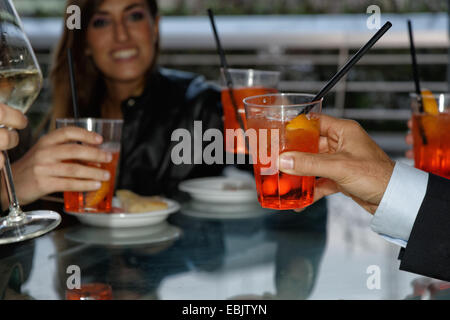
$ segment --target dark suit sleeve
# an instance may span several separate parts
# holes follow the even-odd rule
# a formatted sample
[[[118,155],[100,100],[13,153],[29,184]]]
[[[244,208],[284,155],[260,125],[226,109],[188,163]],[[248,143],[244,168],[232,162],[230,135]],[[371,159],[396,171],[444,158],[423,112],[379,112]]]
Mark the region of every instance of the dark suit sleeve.
[[[450,180],[446,179],[430,174],[426,194],[416,219],[408,241],[407,247],[401,252],[400,256],[401,262],[400,269],[406,271],[415,273],[434,278],[443,280],[450,281]]]

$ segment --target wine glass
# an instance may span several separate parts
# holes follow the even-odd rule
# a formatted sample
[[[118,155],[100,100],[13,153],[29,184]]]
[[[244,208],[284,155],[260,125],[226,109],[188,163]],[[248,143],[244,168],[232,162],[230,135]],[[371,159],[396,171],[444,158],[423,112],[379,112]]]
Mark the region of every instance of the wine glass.
[[[28,39],[24,32],[20,19],[11,0],[0,0],[0,102],[8,105],[24,113],[27,111],[37,97],[42,87],[43,80],[42,73]],[[0,244],[13,243],[37,237],[50,231],[57,227],[61,221],[60,215],[56,212],[44,210],[40,211],[23,212],[20,207],[15,192],[9,158],[6,151],[2,151],[5,159],[5,164],[3,170],[9,201],[9,216],[0,219]]]

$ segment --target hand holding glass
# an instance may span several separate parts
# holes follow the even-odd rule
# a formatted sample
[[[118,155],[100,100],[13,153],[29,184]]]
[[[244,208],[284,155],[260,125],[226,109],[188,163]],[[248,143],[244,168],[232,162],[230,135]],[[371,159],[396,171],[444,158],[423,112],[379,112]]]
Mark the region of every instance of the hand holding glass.
[[[24,32],[19,16],[10,0],[0,0],[0,102],[8,105],[24,113],[28,110],[40,92],[43,81],[42,73],[30,44]],[[5,160],[5,165],[3,169],[9,200],[9,215],[5,218],[0,219],[0,244],[13,243],[37,237],[52,230],[59,225],[61,218],[58,213],[51,211],[42,211],[22,212],[15,191],[9,159],[7,152],[2,150]]]
[[[116,171],[119,159],[123,120],[98,119],[88,118],[86,119],[56,119],[56,128],[72,126],[80,127],[89,131],[97,133],[103,137],[103,143],[98,147],[101,149],[112,154],[112,161],[108,163],[94,163],[90,162],[81,164],[93,167],[97,167],[104,170],[109,171],[110,175],[109,181],[103,181],[101,187],[97,191],[85,192],[64,192],[65,211],[70,212],[88,212],[92,213],[107,212],[111,212],[112,208],[112,202],[115,185]]]

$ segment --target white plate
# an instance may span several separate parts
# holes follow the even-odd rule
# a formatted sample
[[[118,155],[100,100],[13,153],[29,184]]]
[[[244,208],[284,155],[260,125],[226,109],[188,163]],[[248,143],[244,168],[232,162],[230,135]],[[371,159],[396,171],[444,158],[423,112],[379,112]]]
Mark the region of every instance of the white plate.
[[[248,203],[236,204],[220,205],[209,203],[195,201],[191,201],[182,206],[181,213],[185,215],[198,218],[213,219],[245,219],[261,217],[270,213],[274,210],[265,209],[261,207],[258,203]]]
[[[171,225],[165,221],[155,225],[137,228],[126,228],[110,229],[84,226],[68,231],[65,235],[66,238],[72,241],[85,244],[100,245],[122,246],[125,245],[142,245],[155,244],[177,239],[181,234],[181,229]]]
[[[110,228],[129,228],[146,226],[158,224],[167,219],[169,215],[176,212],[180,209],[180,205],[176,201],[168,199],[162,198],[168,205],[168,209],[142,213],[91,213],[85,212],[81,213],[71,212],[65,212],[68,214],[77,217],[79,221],[90,226]],[[120,207],[120,201],[115,197],[113,201],[113,206]]]
[[[203,178],[188,180],[180,183],[179,188],[182,191],[187,193],[195,200],[212,203],[224,203],[228,204],[233,203],[253,203],[257,202],[257,196],[255,182],[253,179],[243,178],[212,177],[208,178]]]

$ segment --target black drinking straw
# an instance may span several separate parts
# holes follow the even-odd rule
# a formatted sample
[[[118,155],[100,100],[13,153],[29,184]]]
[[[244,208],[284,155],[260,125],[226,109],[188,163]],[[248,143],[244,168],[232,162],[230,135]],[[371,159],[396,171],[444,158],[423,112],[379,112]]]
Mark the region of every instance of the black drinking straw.
[[[422,113],[424,112],[424,108],[423,101],[421,93],[420,81],[418,65],[416,56],[416,52],[414,42],[412,26],[411,20],[407,21],[408,26],[410,46],[410,50],[412,61],[413,77],[414,79],[417,98],[419,105],[419,112]],[[421,121],[418,121],[418,128],[424,145],[428,144],[424,128]]]
[[[216,27],[214,15],[212,9],[209,8],[207,11],[209,16],[216,43],[218,53],[220,57],[221,65],[223,72],[225,77],[226,83],[230,97],[235,113],[236,118],[241,128],[245,131],[245,128],[241,117],[239,114],[238,105],[234,96],[233,89],[234,88],[232,79],[231,75],[228,70],[228,66],[223,48],[222,47],[220,39]]]
[[[339,81],[342,77],[346,75],[351,68],[364,56],[383,35],[392,27],[392,23],[388,21],[383,26],[354,56],[333,76],[312,100],[311,102],[318,101],[324,97]],[[303,110],[300,114],[306,114],[310,112],[314,105],[310,105]]]
[[[68,60],[69,72],[71,88],[72,93],[73,111],[75,121],[78,122],[79,117],[80,117],[79,113],[78,102],[78,96],[77,92],[75,76],[74,71],[74,64],[72,52],[71,48],[68,48]]]

